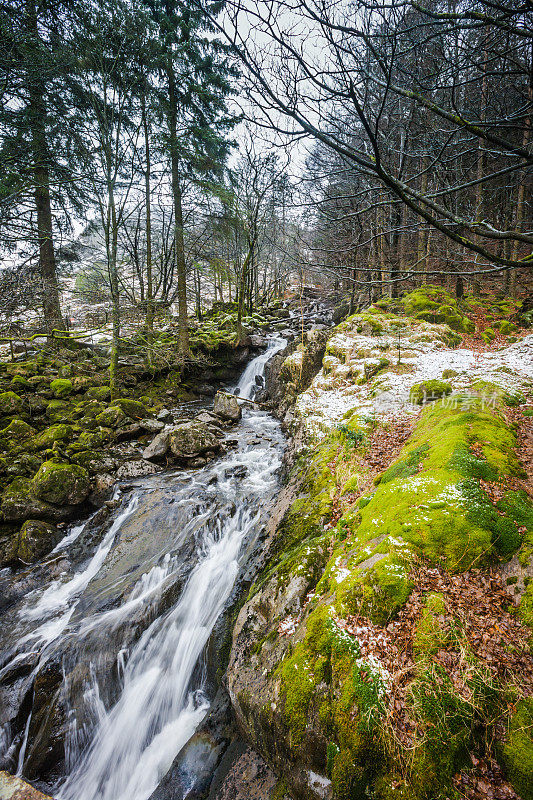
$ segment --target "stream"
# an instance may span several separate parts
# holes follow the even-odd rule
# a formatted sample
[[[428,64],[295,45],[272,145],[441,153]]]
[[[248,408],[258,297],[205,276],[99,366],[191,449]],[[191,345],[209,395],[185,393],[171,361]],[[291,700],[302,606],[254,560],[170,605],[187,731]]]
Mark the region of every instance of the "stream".
[[[284,441],[278,421],[267,413],[244,406],[242,420],[227,431],[228,451],[203,469],[165,472],[117,485],[111,512],[103,522],[98,511],[85,523],[71,527],[47,560],[26,576],[0,575],[0,591],[18,581],[20,596],[11,604],[0,628],[0,704],[12,711],[0,730],[0,752],[5,767],[31,779],[42,778],[60,800],[147,800],[207,714],[216,689],[217,654],[209,656],[209,643],[220,617],[235,598],[240,577],[260,539],[266,513],[278,489]],[[266,351],[250,362],[233,390],[244,398],[252,398],[268,360],[286,346],[286,340],[274,334]]]

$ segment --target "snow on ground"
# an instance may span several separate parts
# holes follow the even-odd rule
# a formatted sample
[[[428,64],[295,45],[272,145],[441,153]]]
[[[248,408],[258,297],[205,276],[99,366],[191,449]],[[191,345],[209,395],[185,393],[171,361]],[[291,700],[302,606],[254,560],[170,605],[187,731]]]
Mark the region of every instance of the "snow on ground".
[[[453,349],[445,345],[445,326],[426,323],[408,322],[402,331],[400,367],[398,367],[398,334],[394,327],[386,327],[382,335],[363,334],[355,330],[359,323],[354,319],[351,329],[341,330],[330,339],[323,367],[307,390],[298,397],[295,412],[311,436],[318,436],[335,426],[348,411],[383,420],[391,420],[402,415],[415,415],[421,407],[410,402],[410,391],[412,386],[426,380],[446,380],[456,392],[468,393],[474,383],[482,381],[494,384],[509,392],[518,392],[533,388],[533,334],[528,335],[508,347],[496,352],[477,353],[467,349]],[[385,357],[391,363],[374,377],[364,380],[366,366],[367,371]],[[489,388],[484,392],[477,387],[477,392],[489,406],[495,402]],[[442,377],[445,370],[452,370],[455,374]]]

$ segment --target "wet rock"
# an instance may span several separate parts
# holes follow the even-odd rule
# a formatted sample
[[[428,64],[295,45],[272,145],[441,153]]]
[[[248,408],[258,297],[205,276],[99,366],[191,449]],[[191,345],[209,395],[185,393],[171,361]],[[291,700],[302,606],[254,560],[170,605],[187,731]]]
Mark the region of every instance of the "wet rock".
[[[0,775],[0,800],[52,800],[51,796],[44,794],[20,778],[11,775],[1,770]]]
[[[219,442],[217,436],[206,424],[194,421],[190,421],[177,426],[171,429],[169,438],[170,448],[173,454],[179,458],[190,459],[205,453],[210,450],[218,450],[219,446]]]
[[[142,432],[142,428],[140,424],[134,422],[120,428],[116,430],[115,437],[116,442],[123,442],[131,440],[137,438]]]
[[[143,450],[143,458],[147,460],[157,460],[163,458],[169,450],[170,444],[170,430],[164,430],[157,434],[149,445]]]
[[[191,459],[187,462],[187,466],[191,468],[199,468],[204,467],[208,463],[208,459],[204,457],[199,456]]]
[[[214,402],[213,411],[215,414],[223,419],[236,422],[242,417],[242,411],[236,398],[223,392],[217,392]]]
[[[134,461],[131,461],[124,464],[117,470],[116,477],[121,480],[124,479],[142,477],[148,475],[154,474],[160,471],[159,467],[149,461],[142,459]]]
[[[254,334],[250,336],[250,347],[258,349],[264,347],[266,347],[267,341],[266,337],[258,334]]]
[[[21,530],[13,538],[11,547],[7,554],[6,561],[10,562],[19,560],[25,563],[29,563],[37,561],[47,554],[52,550],[62,537],[61,532],[54,526],[46,522],[39,520],[27,520],[22,526]]]
[[[195,390],[198,394],[209,397],[214,395],[216,389],[212,385],[206,384],[200,384],[195,387]]]
[[[40,500],[57,505],[77,505],[81,503],[87,498],[90,488],[89,476],[86,470],[78,465],[48,461],[43,463],[33,480],[32,486],[35,496]]]
[[[233,477],[240,478],[244,478],[248,474],[248,470],[246,466],[242,465],[238,465],[224,470],[224,474],[225,478],[229,478]]]
[[[141,420],[140,423],[141,428],[146,432],[155,434],[161,431],[165,426],[164,421],[151,419],[146,418]]]
[[[59,506],[39,499],[34,494],[32,481],[25,478],[16,478],[4,491],[0,504],[0,516],[6,522],[22,522],[29,519],[48,520],[58,520],[67,519],[75,512],[75,507],[65,505]]]
[[[172,418],[172,414],[170,410],[166,408],[162,408],[158,413],[157,416],[157,420],[164,421],[166,421]]]
[[[96,506],[100,505],[108,496],[111,489],[116,482],[116,476],[109,474],[101,474],[95,476],[93,483],[93,490],[89,498],[91,503]]]

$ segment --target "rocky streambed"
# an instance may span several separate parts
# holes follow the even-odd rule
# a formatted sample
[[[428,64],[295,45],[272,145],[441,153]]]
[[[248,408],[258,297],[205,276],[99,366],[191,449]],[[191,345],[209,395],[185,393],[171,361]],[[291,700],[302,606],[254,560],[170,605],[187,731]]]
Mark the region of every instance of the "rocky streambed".
[[[279,484],[284,441],[279,422],[267,412],[240,405],[229,395],[219,395],[213,411],[187,408],[159,431],[143,455],[147,463],[166,464],[170,458],[181,467],[117,483],[113,496],[85,522],[66,528],[48,557],[23,570],[0,572],[4,621],[0,634],[1,663],[0,688],[2,767],[20,774],[62,799],[148,798],[208,712],[218,687],[225,633],[223,619],[247,577],[245,567],[256,558],[267,511]],[[266,350],[248,364],[235,388],[241,398],[251,397],[262,382],[265,363],[287,344],[284,338],[273,336]],[[189,788],[197,779],[202,759],[198,755],[186,769]]]

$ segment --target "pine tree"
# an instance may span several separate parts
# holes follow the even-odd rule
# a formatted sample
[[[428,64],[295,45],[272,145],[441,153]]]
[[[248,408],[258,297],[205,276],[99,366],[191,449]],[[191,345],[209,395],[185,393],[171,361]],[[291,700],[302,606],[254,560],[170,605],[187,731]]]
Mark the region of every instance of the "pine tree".
[[[158,69],[165,89],[159,93],[161,118],[164,124],[164,144],[170,163],[171,186],[174,209],[174,231],[178,289],[179,350],[184,355],[188,350],[187,304],[186,274],[187,270],[184,237],[183,196],[185,183],[190,180],[206,181],[221,173],[230,145],[225,135],[236,120],[228,112],[226,100],[231,91],[231,80],[236,74],[226,47],[213,37],[213,28],[206,15],[215,16],[222,10],[224,4],[218,0],[204,0],[204,4],[193,7],[189,3],[178,0],[144,0],[145,6],[149,8],[156,27],[160,46]]]

